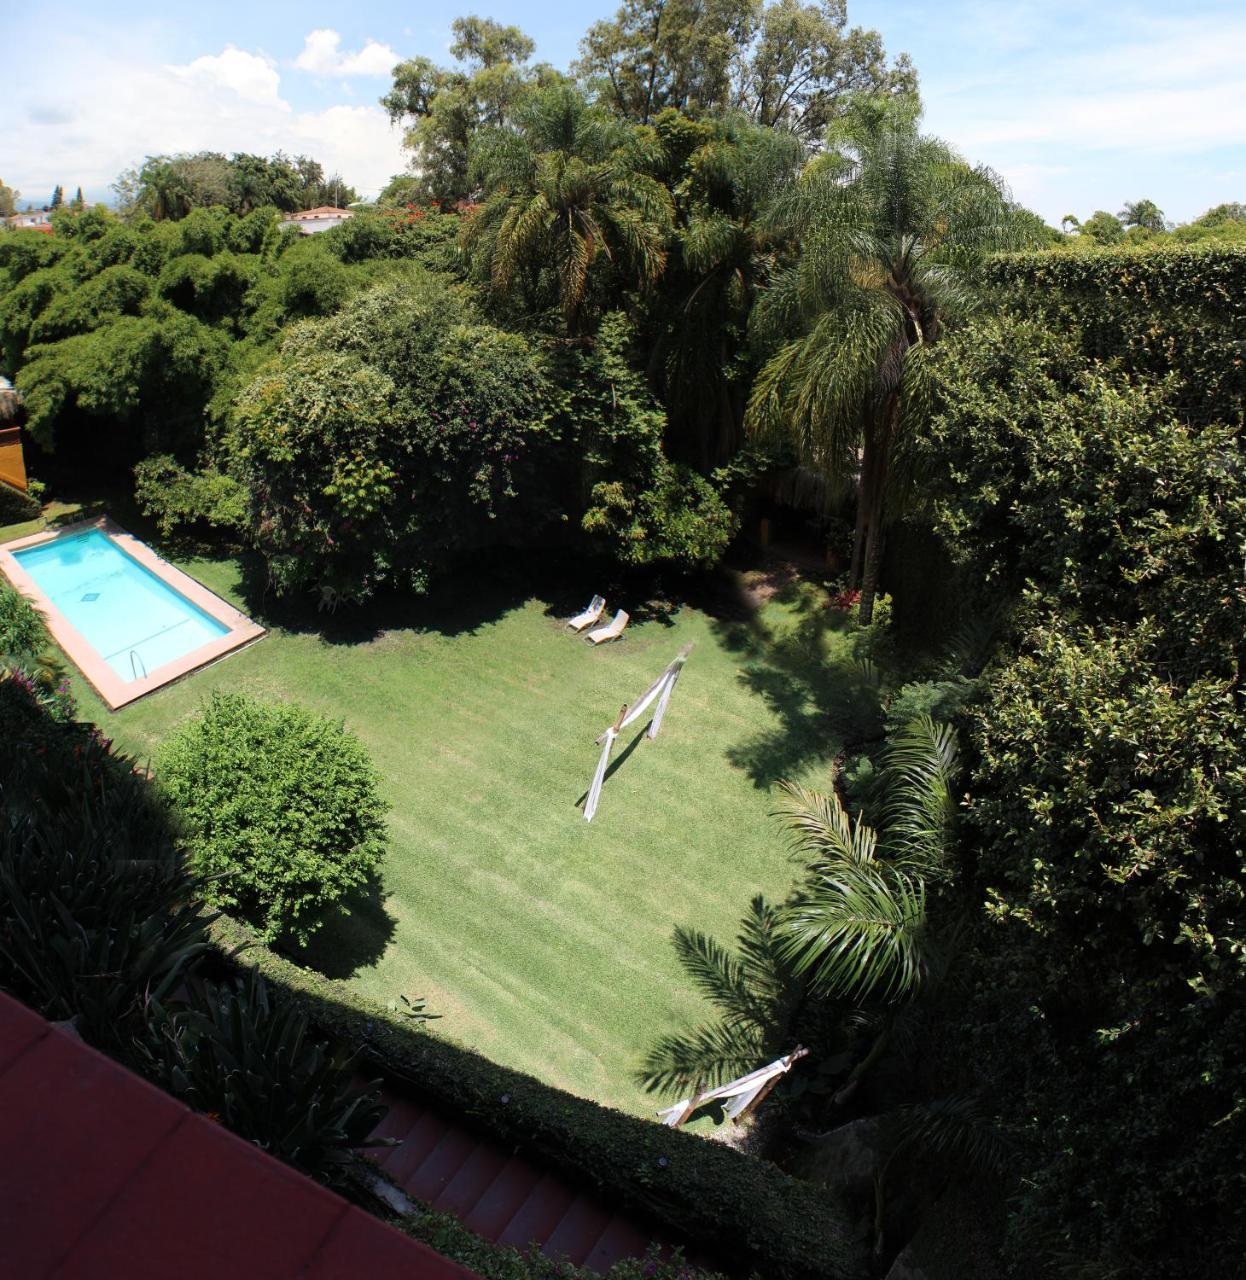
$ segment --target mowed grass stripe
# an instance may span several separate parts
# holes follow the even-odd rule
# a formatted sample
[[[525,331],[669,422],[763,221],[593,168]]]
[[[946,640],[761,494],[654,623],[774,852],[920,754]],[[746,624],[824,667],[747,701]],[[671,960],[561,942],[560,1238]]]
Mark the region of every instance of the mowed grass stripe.
[[[732,750],[785,727],[772,705],[751,688],[746,675],[766,647],[763,633],[748,656],[728,647],[715,620],[689,607],[677,611],[671,624],[632,625],[621,643],[597,650],[565,631],[541,599],[532,597],[455,634],[398,625],[355,643],[333,643],[311,631],[274,630],[260,644],[112,716],[77,682],[81,703],[124,748],[146,758],[213,687],[297,700],[343,721],[365,741],[382,775],[391,810],[384,915],[366,911],[326,928],[314,952],[321,962],[382,1003],[423,995],[443,1018],[434,1029],[510,1065],[611,1105],[649,1115],[657,1104],[634,1083],[634,1071],[659,1035],[705,1019],[711,1012],[675,962],[670,934],[680,924],[730,940],[753,893],[782,897],[794,874],[771,816],[772,794],[732,761]],[[587,789],[599,751],[593,740],[689,640],[696,643],[657,741],[640,740],[607,782],[596,821],[587,825],[575,802]],[[240,605],[237,564],[226,560],[189,562],[187,571]],[[648,721],[643,719],[623,733],[616,761]],[[836,751],[834,724],[827,724],[820,759]],[[777,606],[766,615],[786,624],[800,619]]]

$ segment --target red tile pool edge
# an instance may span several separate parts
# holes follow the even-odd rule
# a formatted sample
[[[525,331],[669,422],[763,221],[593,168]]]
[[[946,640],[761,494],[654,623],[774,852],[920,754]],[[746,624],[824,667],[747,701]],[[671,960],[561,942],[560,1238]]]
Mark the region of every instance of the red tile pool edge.
[[[196,581],[104,516],[31,535],[0,546],[0,569],[43,615],[51,635],[112,711],[118,709],[263,637],[267,631]],[[92,530],[102,531],[128,555],[179,594],[227,628],[227,633],[129,683],[121,680],[79,632],[63,617],[12,553]]]

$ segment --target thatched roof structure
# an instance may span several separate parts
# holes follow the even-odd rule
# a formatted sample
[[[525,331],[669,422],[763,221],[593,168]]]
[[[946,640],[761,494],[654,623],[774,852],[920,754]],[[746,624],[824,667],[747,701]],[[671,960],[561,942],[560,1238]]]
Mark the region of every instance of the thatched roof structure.
[[[23,418],[23,408],[22,399],[20,395],[6,378],[0,376],[0,427],[19,425]]]

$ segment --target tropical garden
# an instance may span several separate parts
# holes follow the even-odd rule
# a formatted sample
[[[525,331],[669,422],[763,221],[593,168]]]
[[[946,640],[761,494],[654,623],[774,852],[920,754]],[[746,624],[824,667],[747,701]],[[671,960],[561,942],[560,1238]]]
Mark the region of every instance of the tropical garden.
[[[263,641],[117,712],[109,712],[18,594],[0,583],[0,986],[308,1173],[362,1196],[354,1156],[380,1115],[344,1057],[360,1051],[498,1136],[674,1230],[709,1267],[768,1276],[1203,1276],[1246,1248],[1244,1003],[1246,498],[1241,460],[1246,207],[1227,203],[1176,229],[1149,200],[1048,228],[988,171],[924,130],[916,71],[834,5],[640,3],[589,29],[573,67],[546,66],[523,31],[477,17],[457,20],[450,66],[419,57],[398,65],[382,105],[405,131],[412,166],[340,227],[300,238],[279,217],[342,187],[306,157],[149,156],[119,179],[120,209],[58,208],[52,234],[0,234],[0,369],[20,391],[34,500],[7,495],[0,540],[103,508],[270,631]],[[624,738],[591,826],[580,811],[602,728],[689,642],[694,646],[660,739]],[[656,1109],[758,1069],[800,1045],[809,1049],[744,1127],[705,1107],[682,1134],[657,1128]],[[560,1275],[429,1216],[415,1226],[486,1276]],[[562,625],[597,590],[633,615],[622,642],[596,650]],[[255,1103],[261,1087],[288,1100],[284,1117]]]

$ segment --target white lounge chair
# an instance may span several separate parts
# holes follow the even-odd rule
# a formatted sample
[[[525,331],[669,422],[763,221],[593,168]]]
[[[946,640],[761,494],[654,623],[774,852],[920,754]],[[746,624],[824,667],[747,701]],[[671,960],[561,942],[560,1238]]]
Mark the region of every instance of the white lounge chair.
[[[595,645],[620,638],[629,621],[629,614],[622,610],[618,610],[609,625],[590,632],[586,638]]]
[[[598,621],[604,611],[606,603],[605,598],[599,595],[595,595],[587,609],[569,620],[566,626],[577,632],[583,631],[587,627]]]

